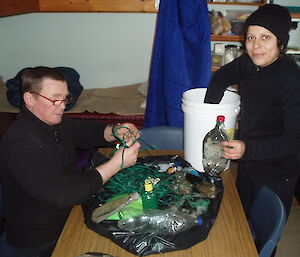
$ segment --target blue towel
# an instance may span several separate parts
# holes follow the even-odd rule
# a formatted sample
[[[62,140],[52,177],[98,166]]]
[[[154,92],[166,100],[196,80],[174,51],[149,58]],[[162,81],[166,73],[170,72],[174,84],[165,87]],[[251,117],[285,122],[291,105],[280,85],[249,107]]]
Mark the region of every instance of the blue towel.
[[[211,76],[210,24],[207,4],[206,0],[161,0],[160,5],[151,67],[145,117],[144,127],[159,126],[172,126],[183,127],[183,113],[181,107],[181,100],[183,92],[192,88],[207,87]]]

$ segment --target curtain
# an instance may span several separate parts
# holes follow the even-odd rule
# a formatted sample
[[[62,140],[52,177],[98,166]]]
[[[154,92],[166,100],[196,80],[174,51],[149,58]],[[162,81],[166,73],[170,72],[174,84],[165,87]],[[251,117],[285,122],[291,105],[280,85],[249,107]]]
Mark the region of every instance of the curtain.
[[[190,89],[200,87],[207,87],[211,76],[210,24],[207,4],[206,0],[161,0],[159,9],[153,53],[150,70],[149,82],[144,127],[159,126],[170,126],[183,127],[183,113],[181,109],[181,100],[183,92]]]

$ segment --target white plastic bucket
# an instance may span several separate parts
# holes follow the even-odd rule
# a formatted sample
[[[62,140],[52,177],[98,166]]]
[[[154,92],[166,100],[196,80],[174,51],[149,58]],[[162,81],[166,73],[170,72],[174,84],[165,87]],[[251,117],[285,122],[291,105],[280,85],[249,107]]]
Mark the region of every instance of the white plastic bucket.
[[[184,113],[184,158],[196,169],[203,172],[202,157],[202,146],[203,140],[208,131],[214,128],[216,123],[216,119],[218,115],[225,115],[225,126],[230,139],[233,139],[236,127],[236,122],[240,109],[240,98],[238,94],[226,90],[220,104],[208,104],[204,103],[204,99],[206,91],[206,88],[196,88],[184,92],[182,99],[182,109]]]

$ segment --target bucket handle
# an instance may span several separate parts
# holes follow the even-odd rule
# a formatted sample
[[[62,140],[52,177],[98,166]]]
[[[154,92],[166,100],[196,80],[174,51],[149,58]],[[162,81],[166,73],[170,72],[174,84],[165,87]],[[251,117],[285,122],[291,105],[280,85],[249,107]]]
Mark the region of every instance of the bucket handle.
[[[228,88],[227,87],[225,91],[227,91],[238,94],[239,95],[237,91],[238,90],[233,90]]]

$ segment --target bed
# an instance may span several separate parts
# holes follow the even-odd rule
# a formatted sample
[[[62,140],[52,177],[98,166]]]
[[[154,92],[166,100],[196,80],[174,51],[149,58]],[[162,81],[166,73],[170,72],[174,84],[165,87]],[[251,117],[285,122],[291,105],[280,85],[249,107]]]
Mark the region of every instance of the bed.
[[[107,124],[119,122],[130,122],[135,124],[139,128],[143,128],[145,108],[140,106],[145,102],[146,96],[142,93],[140,89],[143,85],[143,83],[138,83],[136,84],[98,89],[84,89],[73,108],[65,113],[68,117],[90,120],[94,120],[103,122]],[[0,138],[6,130],[16,118],[19,108],[12,106],[8,101],[6,95],[7,89],[2,79],[0,77]]]

